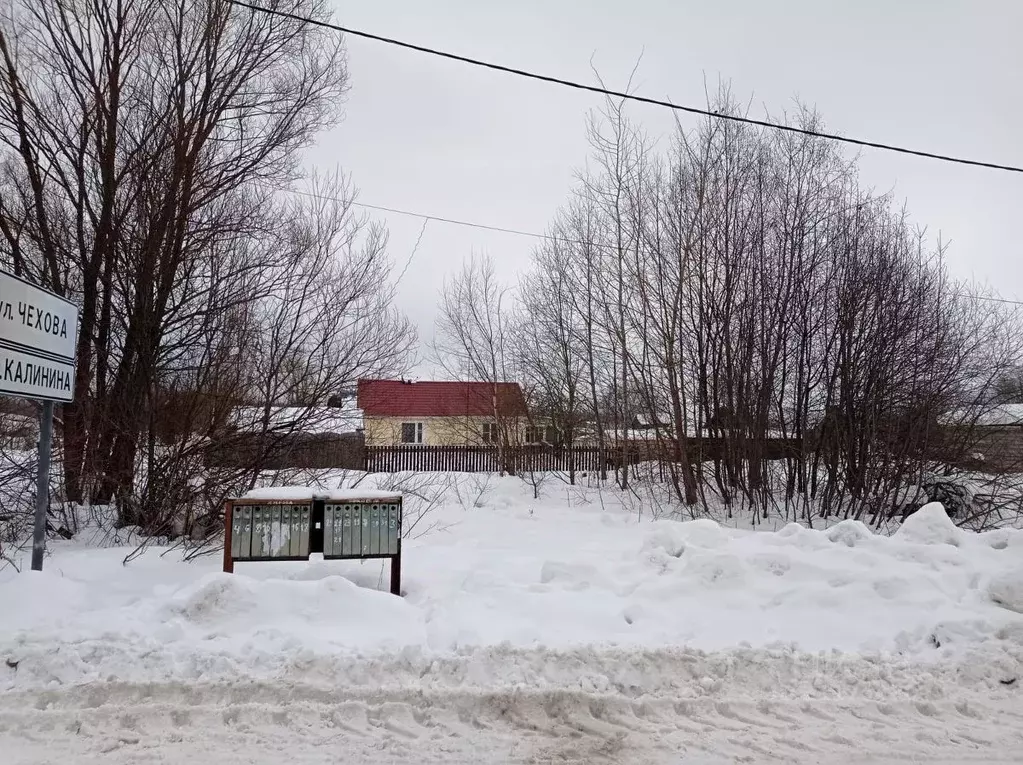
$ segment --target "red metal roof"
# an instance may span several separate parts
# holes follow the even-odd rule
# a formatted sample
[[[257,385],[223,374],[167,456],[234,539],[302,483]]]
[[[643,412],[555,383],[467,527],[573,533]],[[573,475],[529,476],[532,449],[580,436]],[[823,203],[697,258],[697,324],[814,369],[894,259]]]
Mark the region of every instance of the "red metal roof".
[[[518,383],[504,382],[499,383],[430,381],[408,382],[397,380],[364,380],[358,380],[357,401],[365,416],[400,417],[428,417],[485,416],[494,414],[493,398],[496,390],[499,415],[504,416],[527,416],[528,412],[523,393]]]

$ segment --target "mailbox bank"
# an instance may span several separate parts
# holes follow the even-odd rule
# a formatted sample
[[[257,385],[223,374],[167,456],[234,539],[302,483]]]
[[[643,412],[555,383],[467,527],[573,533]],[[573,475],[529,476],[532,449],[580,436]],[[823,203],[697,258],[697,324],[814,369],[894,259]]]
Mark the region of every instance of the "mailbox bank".
[[[236,562],[307,560],[312,553],[321,553],[325,560],[361,559],[391,559],[391,594],[400,595],[401,563],[402,501],[401,494],[371,490],[348,489],[319,492],[307,487],[289,487],[253,491],[240,498],[229,500],[225,508],[224,572],[232,573]]]

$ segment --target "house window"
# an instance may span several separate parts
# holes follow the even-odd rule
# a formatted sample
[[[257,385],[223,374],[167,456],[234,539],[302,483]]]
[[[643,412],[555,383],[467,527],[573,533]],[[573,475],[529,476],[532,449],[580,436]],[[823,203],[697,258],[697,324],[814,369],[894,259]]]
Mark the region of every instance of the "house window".
[[[525,443],[530,444],[543,444],[559,445],[561,441],[559,429],[553,426],[530,425],[525,428]]]
[[[406,422],[401,424],[401,444],[424,444],[424,426],[422,422],[414,423],[410,423]]]
[[[496,444],[498,441],[498,428],[497,423],[491,422],[485,422],[482,427],[482,442],[489,444]]]

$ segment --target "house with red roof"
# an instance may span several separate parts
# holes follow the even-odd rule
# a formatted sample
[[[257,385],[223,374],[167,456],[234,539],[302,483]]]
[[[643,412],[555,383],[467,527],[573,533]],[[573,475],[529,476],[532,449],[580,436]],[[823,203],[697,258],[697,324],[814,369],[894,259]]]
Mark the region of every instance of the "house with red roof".
[[[479,382],[417,381],[361,379],[357,387],[357,405],[362,411],[366,446],[413,445],[442,446],[462,446],[496,444],[518,444],[531,439],[529,412],[520,384],[512,382]]]

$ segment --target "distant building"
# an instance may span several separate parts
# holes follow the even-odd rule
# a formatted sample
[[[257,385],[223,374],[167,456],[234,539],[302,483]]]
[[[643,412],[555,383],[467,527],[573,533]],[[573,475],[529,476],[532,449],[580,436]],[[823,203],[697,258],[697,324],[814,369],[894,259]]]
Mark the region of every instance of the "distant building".
[[[520,384],[512,382],[472,382],[377,380],[364,379],[358,382],[357,404],[363,415],[366,446],[416,445],[437,446],[465,446],[503,443],[518,444],[539,438],[538,429],[531,426],[528,408]]]
[[[672,427],[673,418],[666,412],[656,412],[652,413],[642,413],[636,414],[629,425],[630,429],[637,430],[649,430],[656,429],[667,430]]]
[[[1023,433],[1023,404],[1019,403],[996,405],[983,411],[976,416],[976,427],[991,428],[1020,428]]]
[[[226,428],[211,441],[206,463],[213,465],[239,467],[257,466],[262,469],[305,468],[326,468],[363,469],[362,413],[355,407],[354,401],[348,399],[336,406],[243,406],[234,408],[230,413]]]
[[[953,423],[958,423],[958,435],[953,435],[953,445],[959,450],[966,449],[969,453],[968,463],[971,467],[999,472],[1018,472],[1023,470],[1023,404],[1016,403],[987,407],[978,412],[956,412],[951,419]]]
[[[362,429],[362,414],[351,400],[345,400],[344,405],[303,407],[297,406],[248,406],[236,407],[231,414],[229,425],[235,431],[245,433],[269,433],[279,435],[337,435],[354,433]]]

